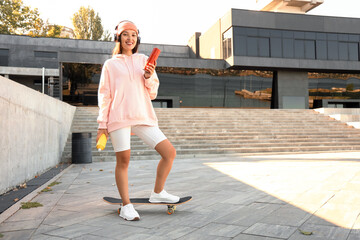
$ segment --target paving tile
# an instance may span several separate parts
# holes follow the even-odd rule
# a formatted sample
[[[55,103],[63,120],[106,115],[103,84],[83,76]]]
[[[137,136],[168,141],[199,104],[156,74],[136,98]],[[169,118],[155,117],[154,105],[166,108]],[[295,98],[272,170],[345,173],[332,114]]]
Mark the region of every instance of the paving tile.
[[[315,203],[319,204],[319,206],[321,206],[327,202],[335,195],[335,191],[321,190],[313,190],[312,188],[312,190],[298,196],[295,200],[291,201],[290,200],[290,204],[296,205],[299,203],[310,203],[314,204]]]
[[[359,193],[360,187],[360,183],[359,186],[357,189],[346,190],[342,190],[336,193],[329,201],[329,203],[340,204],[347,204],[358,205],[359,208],[360,206],[360,191]]]
[[[206,235],[198,233],[191,233],[189,234],[184,236],[178,239],[181,240],[229,240],[232,238],[216,236]]]
[[[125,240],[137,240],[141,239],[148,240],[169,240],[169,237],[155,235],[147,234],[133,234],[133,235],[123,238]],[[94,237],[94,240],[96,240],[99,238],[95,239]],[[83,240],[88,240],[86,239],[85,239]],[[91,240],[90,238],[89,240]]]
[[[251,226],[256,223],[258,222],[271,213],[276,210],[280,208],[282,205],[275,204],[261,203],[254,203],[248,206],[243,206],[237,210],[235,210],[221,218],[218,218],[214,221],[217,223],[229,224],[241,226]]]
[[[311,217],[311,214],[303,210],[291,205],[285,205],[274,211],[260,221],[262,223],[264,223],[276,225],[299,226],[301,226],[305,221]]]
[[[0,227],[0,232],[13,231],[25,230],[30,229],[37,229],[40,225],[42,221],[42,219],[36,219],[38,220],[33,220],[15,221],[7,221],[1,224]]]
[[[106,211],[104,212],[100,210],[96,212],[76,212],[59,210],[57,211],[52,211],[45,219],[43,223],[49,225],[53,225],[61,227],[65,227],[71,225],[79,223],[81,223],[84,221],[98,217],[100,217],[108,214]]]
[[[261,223],[256,223],[242,233],[257,235],[262,236],[263,236],[279,238],[288,238],[298,229],[295,227],[280,225],[276,225]]]
[[[36,230],[34,229],[30,229],[28,230],[14,231],[6,232],[2,232],[3,236],[1,239],[2,240],[26,240],[30,239],[31,234]]]
[[[50,231],[52,231],[56,229],[58,229],[61,227],[54,226],[43,224],[41,224],[34,233],[33,236],[34,237],[36,237],[38,235],[45,234]]]
[[[48,232],[46,232],[46,235],[54,236],[56,237],[73,238],[90,233],[95,232],[101,229],[102,228],[99,228],[91,226],[87,226],[79,224],[75,224],[73,225],[61,228],[56,229]]]
[[[346,240],[359,240],[360,238],[360,232],[358,231],[351,231],[350,234]]]
[[[355,160],[348,164],[344,161],[326,161],[331,155],[308,154],[301,157],[294,154],[292,158],[287,155],[267,156],[257,156],[244,158],[190,159],[177,160],[167,182],[166,191],[182,196],[191,194],[194,199],[189,203],[179,206],[173,215],[166,215],[166,206],[135,206],[141,216],[141,221],[129,222],[120,218],[117,213],[117,206],[107,204],[102,201],[102,196],[118,196],[114,178],[114,162],[96,163],[81,165],[75,165],[58,180],[62,183],[53,187],[53,192],[37,195],[35,200],[44,204],[43,208],[20,210],[0,225],[0,230],[4,235],[4,239],[20,239],[33,233],[33,239],[168,239],[228,239],[245,240],[305,239],[354,240],[359,238],[360,222],[359,218],[360,208],[353,202],[358,200],[357,191],[360,181],[360,165]],[[131,162],[129,170],[129,179],[130,195],[136,197],[148,196],[153,187],[158,160],[140,160]],[[252,183],[247,184],[209,167],[208,163],[220,164],[224,162],[247,167],[240,170],[239,177],[248,176]],[[348,228],[340,228],[341,224],[327,217],[311,216],[312,213],[328,215],[334,217]],[[308,236],[303,235],[297,230],[299,226],[305,231],[314,231],[314,235]],[[305,175],[286,170],[290,168],[305,171]],[[318,156],[322,157],[321,161],[314,161]],[[266,188],[269,194],[258,189]],[[317,174],[306,173],[311,170]]]
[[[91,235],[98,236],[100,240],[104,237],[105,238],[118,239],[126,239],[127,237],[131,237],[132,235],[137,234],[145,233],[148,229],[144,228],[131,226],[127,225],[122,225],[114,224],[96,231],[96,232],[91,233]]]
[[[316,212],[306,223],[312,224],[327,225],[331,226],[335,225],[346,228],[351,229],[353,226],[357,218],[360,213],[360,208],[358,205],[346,204],[341,204],[327,203]]]
[[[346,240],[350,232],[350,229],[345,229],[340,227],[334,226],[317,225],[313,224],[305,224],[299,228],[303,231],[308,232],[313,232],[313,234],[311,235],[303,235],[299,230],[295,231],[293,235],[288,239],[291,240]]]
[[[233,196],[228,198],[228,199],[223,201],[223,203],[229,203],[233,204],[246,205],[256,202],[256,201],[268,196],[266,193],[260,191],[254,190],[252,191],[246,192],[242,192]]]
[[[6,222],[15,222],[29,220],[33,220],[42,219],[46,217],[51,211],[51,209],[50,207],[46,207],[42,206],[44,207],[40,207],[28,209],[19,209],[16,213],[6,220]]]
[[[155,236],[161,237],[165,237],[168,239],[177,239],[181,237],[190,233],[191,233],[198,229],[197,228],[185,226],[181,226],[171,223],[173,222],[168,222],[168,224],[162,224],[157,227],[153,228],[150,229],[152,230],[145,232],[148,234]]]
[[[234,238],[232,239],[235,240],[278,240],[281,238],[274,238],[261,236],[257,236],[245,234],[240,234]]]
[[[234,237],[241,233],[244,230],[248,228],[246,227],[244,227],[235,225],[223,224],[215,223],[211,223],[207,225],[193,232],[193,233],[198,234],[215,236],[224,237]]]
[[[47,234],[41,234],[31,237],[31,240],[58,240],[71,239],[69,238],[60,237],[45,235]]]

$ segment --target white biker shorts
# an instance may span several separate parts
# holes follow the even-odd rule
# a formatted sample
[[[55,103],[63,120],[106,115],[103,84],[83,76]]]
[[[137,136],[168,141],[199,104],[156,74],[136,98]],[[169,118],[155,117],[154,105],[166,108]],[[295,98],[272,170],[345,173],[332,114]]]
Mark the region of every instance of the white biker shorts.
[[[156,145],[167,138],[159,128],[159,127],[155,126],[139,125],[134,125],[136,126],[131,126],[119,129],[109,133],[113,147],[115,152],[119,152],[129,150],[130,146],[131,132],[138,136],[140,138],[148,145],[155,150]]]

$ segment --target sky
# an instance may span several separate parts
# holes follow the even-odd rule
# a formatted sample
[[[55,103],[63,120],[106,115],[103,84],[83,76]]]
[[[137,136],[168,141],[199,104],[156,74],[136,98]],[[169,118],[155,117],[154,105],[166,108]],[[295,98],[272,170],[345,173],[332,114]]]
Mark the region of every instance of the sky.
[[[165,0],[90,0],[23,0],[24,3],[32,8],[37,8],[42,19],[47,20],[51,23],[65,26],[73,28],[71,17],[79,10],[81,6],[90,6],[98,13],[101,18],[104,29],[113,32],[117,23],[123,20],[130,20],[134,22],[140,31],[140,35],[142,43],[151,43],[177,45],[187,45],[188,41],[195,32],[205,32],[232,8],[241,9],[258,10],[258,6],[255,0],[183,0],[179,1]],[[309,15],[319,15],[360,18],[360,0],[324,0],[323,4],[307,13]]]

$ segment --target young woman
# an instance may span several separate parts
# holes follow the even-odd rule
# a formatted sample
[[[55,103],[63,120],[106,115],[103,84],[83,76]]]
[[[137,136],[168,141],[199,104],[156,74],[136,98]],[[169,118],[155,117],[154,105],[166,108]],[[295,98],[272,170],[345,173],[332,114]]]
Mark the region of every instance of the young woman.
[[[110,135],[113,147],[116,154],[116,162],[115,177],[119,193],[123,202],[123,206],[119,215],[126,220],[139,220],[140,216],[134,208],[129,199],[128,186],[128,169],[130,158],[130,137],[131,133],[135,134],[151,147],[155,149],[161,156],[161,160],[158,164],[155,186],[150,196],[150,202],[163,202],[174,203],[179,201],[179,197],[167,193],[164,189],[165,183],[173,164],[174,159],[176,155],[176,151],[170,142],[158,127],[158,121],[154,110],[151,101],[156,98],[159,85],[159,81],[155,69],[155,65],[151,64],[145,68],[148,57],[142,54],[137,53],[140,42],[139,32],[135,24],[129,21],[123,21],[118,24],[116,28],[115,40],[116,44],[113,53],[113,57],[105,62],[103,66],[99,86],[98,93],[99,115],[97,121],[99,124],[97,136],[97,142],[101,134]]]

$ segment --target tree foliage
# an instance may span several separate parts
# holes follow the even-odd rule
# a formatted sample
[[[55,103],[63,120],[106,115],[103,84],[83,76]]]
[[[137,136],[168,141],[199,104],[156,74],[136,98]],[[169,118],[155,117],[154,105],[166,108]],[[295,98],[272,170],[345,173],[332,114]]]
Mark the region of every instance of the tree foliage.
[[[39,13],[37,8],[32,9],[28,6],[24,5],[23,0],[0,0],[0,34],[24,34],[28,32],[32,29],[37,30],[35,29],[40,29],[44,21],[40,18]]]
[[[80,7],[79,11],[74,14],[72,19],[74,28],[75,35],[77,39],[79,39],[100,40],[104,32],[103,27],[101,23],[101,19],[98,13],[94,13],[96,12],[89,6],[87,8],[82,6],[83,7]]]
[[[29,6],[24,5],[23,0],[0,0],[0,34],[17,34],[21,35],[26,34],[33,37],[60,37],[61,32],[63,27],[59,25],[53,24],[49,24],[48,19],[45,23],[41,18],[37,8],[33,9]]]
[[[106,30],[103,34],[102,38],[100,39],[103,41],[112,41],[113,39],[113,34],[108,30]]]
[[[63,28],[63,26],[58,25],[54,24],[50,24],[47,19],[46,23],[45,23],[42,21],[38,23],[35,27],[28,32],[28,35],[32,37],[47,37],[60,38],[61,33]]]

